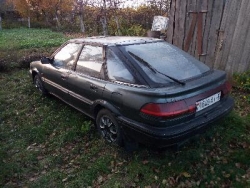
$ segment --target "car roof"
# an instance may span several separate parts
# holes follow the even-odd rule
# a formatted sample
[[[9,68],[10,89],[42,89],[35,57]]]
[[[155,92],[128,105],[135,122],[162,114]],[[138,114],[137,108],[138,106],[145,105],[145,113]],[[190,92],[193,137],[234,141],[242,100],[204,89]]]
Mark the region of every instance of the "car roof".
[[[94,36],[96,37],[78,38],[69,40],[69,42],[86,43],[91,43],[101,45],[106,45],[110,46],[121,45],[135,44],[148,43],[161,41],[165,41],[161,39],[152,38],[148,37],[143,37],[125,36]]]

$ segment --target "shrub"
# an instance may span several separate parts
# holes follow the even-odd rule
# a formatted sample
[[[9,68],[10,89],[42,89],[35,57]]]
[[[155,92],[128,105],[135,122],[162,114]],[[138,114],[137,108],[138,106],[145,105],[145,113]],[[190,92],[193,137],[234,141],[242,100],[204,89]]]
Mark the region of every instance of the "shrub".
[[[145,36],[146,32],[146,30],[141,27],[143,26],[139,25],[134,25],[129,28],[127,29],[122,29],[122,33],[123,35],[134,36]]]
[[[250,91],[250,70],[247,71],[243,73],[235,73],[233,76],[235,84],[236,87],[242,90],[249,91]]]

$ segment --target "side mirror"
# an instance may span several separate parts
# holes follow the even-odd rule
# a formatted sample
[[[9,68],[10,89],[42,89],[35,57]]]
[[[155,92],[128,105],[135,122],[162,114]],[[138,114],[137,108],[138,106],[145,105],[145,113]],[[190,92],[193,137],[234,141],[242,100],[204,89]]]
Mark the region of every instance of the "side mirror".
[[[51,59],[47,57],[42,57],[41,59],[41,63],[44,64],[50,64],[51,63]]]

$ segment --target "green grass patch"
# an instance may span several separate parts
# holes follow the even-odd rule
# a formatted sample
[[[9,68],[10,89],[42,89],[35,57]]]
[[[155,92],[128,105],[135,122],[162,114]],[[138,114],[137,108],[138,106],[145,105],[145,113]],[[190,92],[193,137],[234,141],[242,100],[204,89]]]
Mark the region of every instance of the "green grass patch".
[[[54,47],[61,45],[61,44],[66,41],[62,33],[54,32],[48,29],[29,29],[24,28],[20,29],[8,29],[0,31],[0,50],[3,51],[10,51],[15,50],[35,48]]]
[[[47,56],[51,55],[54,50],[68,39],[62,33],[54,32],[48,29],[30,29],[23,28],[19,29],[5,29],[0,31],[0,72],[4,71],[8,71],[17,68],[27,68],[30,62],[35,60],[39,60],[43,56]]]

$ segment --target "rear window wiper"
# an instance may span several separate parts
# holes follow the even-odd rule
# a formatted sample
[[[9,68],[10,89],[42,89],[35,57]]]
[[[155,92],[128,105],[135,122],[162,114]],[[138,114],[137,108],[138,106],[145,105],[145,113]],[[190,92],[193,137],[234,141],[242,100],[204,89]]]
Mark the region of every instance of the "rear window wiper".
[[[185,83],[181,81],[177,80],[177,79],[167,75],[159,71],[153,67],[147,62],[143,59],[133,53],[129,51],[127,52],[138,61],[147,67],[152,71],[155,73],[161,74],[162,75],[182,85],[185,85]]]

